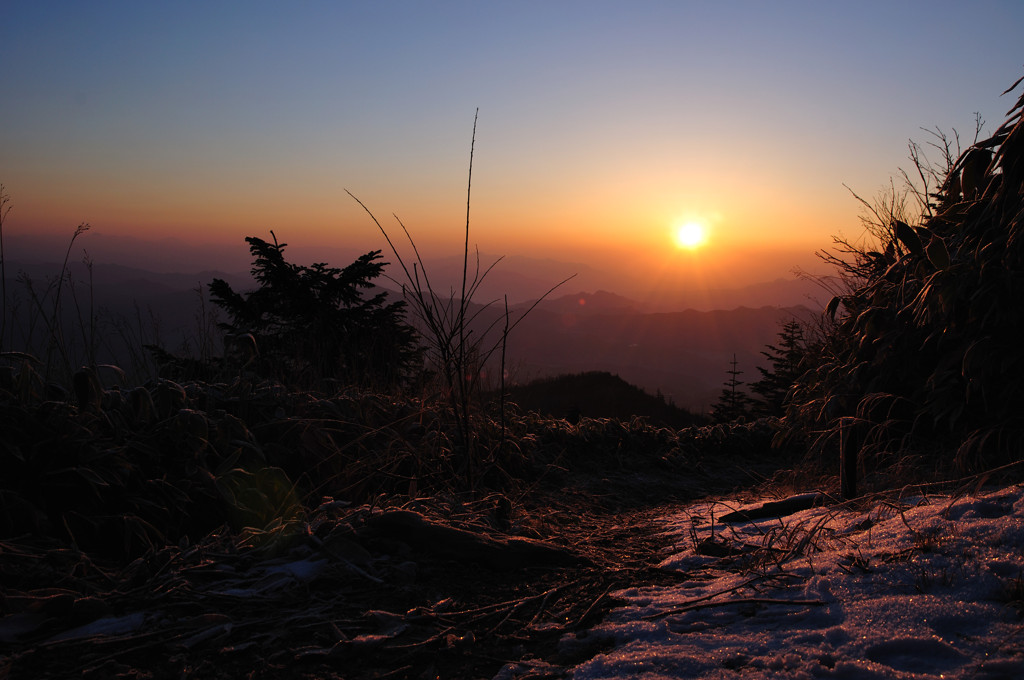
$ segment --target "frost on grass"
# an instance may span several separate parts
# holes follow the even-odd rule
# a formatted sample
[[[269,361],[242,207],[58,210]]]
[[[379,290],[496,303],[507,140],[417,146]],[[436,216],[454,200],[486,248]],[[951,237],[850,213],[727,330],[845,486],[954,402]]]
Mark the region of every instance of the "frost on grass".
[[[613,636],[617,646],[573,670],[576,680],[604,678],[729,678],[742,677],[815,678],[1024,678],[1024,488],[1016,486],[972,495],[879,499],[870,509],[835,506],[814,507],[787,516],[727,524],[718,519],[742,505],[704,502],[666,519],[666,532],[676,545],[660,566],[680,574],[677,586],[627,589],[616,594],[629,604],[613,612],[594,634]]]

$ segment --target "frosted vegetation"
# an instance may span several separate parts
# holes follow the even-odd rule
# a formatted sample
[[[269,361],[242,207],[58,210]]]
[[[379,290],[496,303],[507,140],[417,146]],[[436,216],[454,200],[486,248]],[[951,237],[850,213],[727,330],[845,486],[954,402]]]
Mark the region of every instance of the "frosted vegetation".
[[[672,544],[660,566],[680,575],[677,586],[630,588],[615,594],[628,602],[587,636],[614,638],[615,648],[574,669],[576,680],[620,678],[837,678],[860,679],[909,678],[1024,678],[1024,488],[1013,487],[951,495],[877,496],[854,504],[818,506],[786,516],[722,522],[723,515],[760,507],[727,500],[699,503],[662,520]]]

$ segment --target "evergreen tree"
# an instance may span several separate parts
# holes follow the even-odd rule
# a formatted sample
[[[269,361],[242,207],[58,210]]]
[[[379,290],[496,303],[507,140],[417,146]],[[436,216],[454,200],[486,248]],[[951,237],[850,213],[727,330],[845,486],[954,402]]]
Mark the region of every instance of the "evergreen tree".
[[[738,363],[735,353],[730,364],[731,368],[727,372],[729,378],[726,382],[718,401],[712,408],[712,416],[716,422],[731,422],[749,415],[752,400],[745,392],[739,389],[744,383],[738,377],[744,373],[737,368]]]
[[[767,350],[760,353],[770,361],[770,368],[757,367],[762,379],[750,385],[751,391],[761,397],[755,404],[755,409],[759,414],[771,416],[783,416],[787,395],[793,385],[802,373],[801,362],[806,352],[803,329],[798,321],[789,321],[784,324],[779,334],[778,346],[766,345]]]
[[[212,300],[229,314],[231,322],[219,324],[226,332],[239,335],[250,334],[255,338],[260,356],[260,370],[271,377],[287,382],[306,384],[326,378],[365,386],[382,387],[396,384],[409,377],[418,366],[421,355],[415,332],[404,320],[404,301],[387,303],[385,292],[364,299],[364,292],[383,271],[379,250],[365,254],[343,269],[329,267],[324,263],[302,266],[289,263],[282,256],[286,244],[278,244],[275,235],[273,244],[255,237],[246,237],[255,260],[251,272],[260,288],[243,295],[236,293],[224,280],[216,279],[209,286]]]

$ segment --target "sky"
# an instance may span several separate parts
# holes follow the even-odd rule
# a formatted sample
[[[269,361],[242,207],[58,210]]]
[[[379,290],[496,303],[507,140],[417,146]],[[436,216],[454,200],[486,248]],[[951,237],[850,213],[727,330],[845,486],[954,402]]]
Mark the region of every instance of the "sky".
[[[718,286],[773,279],[816,264],[813,252],[830,246],[833,236],[860,234],[860,207],[850,190],[870,200],[907,164],[907,141],[932,139],[921,128],[955,130],[970,139],[977,111],[993,131],[1013,102],[999,94],[1024,73],[1024,4],[1016,0],[972,2],[627,2],[27,2],[7,1],[0,26],[0,178],[11,201],[6,234],[69,234],[84,221],[98,234],[183,239],[201,249],[229,243],[245,255],[244,236],[277,237],[309,252],[387,248],[377,228],[346,190],[358,197],[396,237],[399,217],[426,254],[461,254],[466,221],[468,172],[475,119],[470,239],[484,253],[541,257],[633,274],[633,278]],[[697,249],[676,246],[673,230],[691,220],[703,224],[707,239]]]

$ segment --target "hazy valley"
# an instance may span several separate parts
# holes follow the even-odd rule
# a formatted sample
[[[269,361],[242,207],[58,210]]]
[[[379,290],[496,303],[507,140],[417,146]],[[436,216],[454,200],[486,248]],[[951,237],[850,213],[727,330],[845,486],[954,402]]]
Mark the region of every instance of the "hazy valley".
[[[540,302],[508,337],[506,362],[507,382],[520,384],[558,374],[607,371],[648,392],[695,412],[703,412],[717,399],[734,353],[745,382],[756,381],[765,345],[774,342],[782,323],[795,317],[804,319],[821,306],[815,299],[818,284],[794,277],[733,290],[680,291],[652,302],[635,300],[599,288],[605,280],[601,272],[578,264],[521,257],[504,258],[486,276],[473,301],[487,308],[477,317],[477,334],[493,324],[492,338],[499,340],[507,297],[511,320],[523,316],[533,303],[564,279],[577,274]],[[207,286],[215,277],[225,279],[239,291],[255,287],[239,257],[189,256],[180,242],[168,241],[159,243],[85,235],[73,245],[68,267],[70,281],[61,304],[66,325],[74,329],[92,308],[102,349],[100,360],[123,365],[140,359],[124,355],[142,342],[158,344],[178,354],[195,354],[216,335],[214,325],[219,310],[208,301]],[[26,281],[42,299],[62,267],[56,260],[57,243],[11,239],[6,274],[12,317],[18,319],[13,337],[30,338],[23,348],[38,351],[42,329]],[[455,294],[461,282],[461,257],[430,262],[431,283],[438,294]],[[332,266],[346,266],[356,255],[328,262]],[[395,281],[382,281],[382,286],[398,291]],[[337,258],[350,256],[336,251]]]

